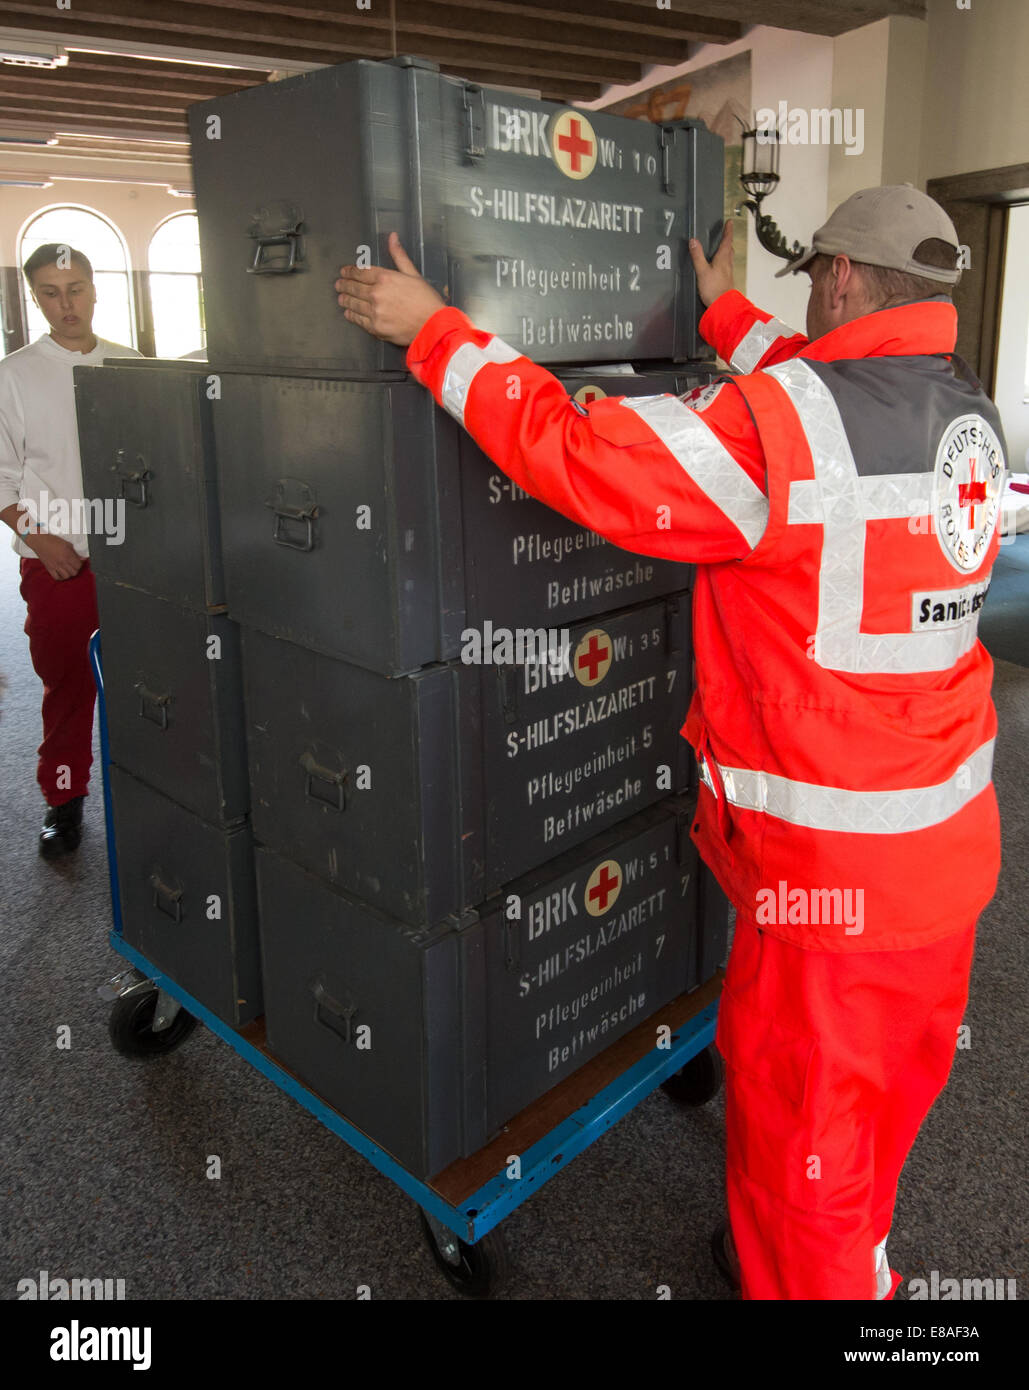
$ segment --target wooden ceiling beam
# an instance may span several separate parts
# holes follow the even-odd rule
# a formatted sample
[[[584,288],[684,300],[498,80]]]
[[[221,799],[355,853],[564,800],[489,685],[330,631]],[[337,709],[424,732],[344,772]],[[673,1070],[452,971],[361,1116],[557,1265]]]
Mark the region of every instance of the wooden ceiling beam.
[[[676,0],[670,9],[658,9],[653,0],[637,6],[622,0],[588,0],[579,17],[559,0],[487,0],[485,5],[479,0],[419,0],[423,4],[438,8],[459,9],[470,15],[480,14],[492,30],[493,16],[502,14],[523,15],[531,17],[538,37],[540,23],[549,18],[567,25],[571,23],[594,25],[609,33],[637,35],[646,40],[644,62],[665,62],[666,41],[686,43],[695,42],[730,43],[742,37],[744,26],[739,19],[726,19],[682,12],[678,7],[682,0]],[[396,0],[406,18],[409,0]],[[693,0],[687,0],[691,10]],[[245,0],[231,0],[243,4]]]
[[[632,83],[641,77],[640,64],[613,56],[555,54],[546,47],[509,47],[468,37],[418,35],[398,25],[395,36],[398,53],[415,53],[434,61],[558,78],[569,77],[604,83]],[[245,26],[247,51],[263,56],[254,49],[255,38],[267,49],[269,41],[274,41],[285,62],[292,53],[310,62],[310,53],[320,54],[323,62],[337,62],[358,57],[380,58],[391,56],[391,33],[359,23],[329,23],[289,19],[279,15],[250,13]],[[220,41],[241,42],[240,26],[228,23],[232,12],[171,0],[160,0],[159,32],[187,46],[210,48]],[[74,11],[74,23],[87,34],[112,27],[120,38],[124,29],[154,33],[154,13],[145,14],[137,0],[93,0],[94,9]],[[55,15],[50,0],[4,0],[7,14],[32,16],[35,22]]]
[[[66,129],[77,124],[89,127],[101,125],[112,127],[112,134],[118,134],[116,127],[129,125],[128,115],[110,116],[88,112],[57,112],[48,104],[34,103],[20,103],[0,94],[0,121],[7,120],[23,123],[36,123],[49,130],[57,128]],[[161,117],[155,118],[133,115],[130,122],[133,128],[144,127],[153,131],[165,131],[179,136],[187,131],[185,119],[177,120]]]
[[[57,107],[79,106],[114,111],[134,111],[139,110],[162,111],[184,115],[189,100],[170,100],[161,94],[126,93],[123,100],[114,99],[108,94],[91,95],[96,91],[89,87],[75,91],[58,90],[51,84],[25,82],[11,85],[5,89],[0,99],[7,101],[17,101],[24,100],[41,104],[50,103]]]
[[[164,97],[184,105],[226,93],[224,88],[218,91],[205,90],[196,79],[190,77],[188,86],[170,82],[160,69],[164,65],[152,64],[139,68],[137,75],[129,75],[123,68],[112,74],[92,76],[89,72],[71,66],[43,74],[35,70],[13,70],[4,76],[4,81],[11,93],[33,95],[44,98],[52,92],[58,95],[81,93],[87,97],[94,93],[111,93],[110,106],[122,105],[118,98],[134,93],[149,97]],[[564,101],[592,101],[602,94],[603,86],[572,80],[547,79],[542,82],[526,82],[524,74],[498,71],[480,73],[466,69],[452,71],[448,65],[441,65],[441,71],[486,85],[521,86],[539,90],[546,98]],[[235,82],[231,90],[235,91],[262,84],[259,73],[256,80]]]
[[[281,67],[288,67],[291,60],[307,63],[324,64],[366,56],[362,54],[350,54],[343,58],[334,58],[317,49],[303,49],[294,44],[288,52],[285,45],[266,43],[247,37],[245,41],[247,55],[259,60],[268,59],[268,72]],[[139,21],[135,28],[127,29],[124,22],[103,22],[90,20],[88,27],[81,27],[78,35],[83,43],[96,42],[99,47],[104,40],[130,41],[146,30],[153,32],[154,24]],[[43,12],[32,9],[31,29],[63,36],[68,32],[68,18],[55,17],[52,11]],[[209,52],[209,46],[201,42],[192,42],[178,35],[177,47],[181,49],[193,48]],[[233,39],[237,51],[243,40],[237,33]],[[21,5],[29,12],[24,0],[13,0]],[[140,46],[145,48],[145,39],[139,38]],[[80,13],[76,20],[83,20]]]
[[[194,77],[201,75],[207,80],[222,82],[245,82],[260,74],[260,69],[241,68],[228,61],[221,67],[212,66],[208,63],[192,63],[183,58],[170,60],[151,55],[129,55],[121,53],[98,52],[77,47],[69,42],[67,46],[69,53],[69,67],[87,66],[100,71],[134,73],[141,69],[150,70],[160,68],[179,77]],[[266,71],[272,71],[270,63]]]
[[[591,0],[587,15],[577,16],[551,0],[535,3],[489,3],[470,8],[444,0],[396,0],[396,28],[406,35],[485,42],[520,47],[539,44],[544,23],[546,47],[570,54],[608,56],[644,63],[654,62],[654,37],[663,43],[663,54],[669,62],[686,61],[689,41],[697,37],[695,32],[682,32],[673,10],[654,10],[658,23],[645,23],[615,0]],[[338,30],[379,29],[392,36],[393,20],[388,4],[349,14],[312,3],[288,4],[280,0],[178,0],[183,5],[248,14],[283,15],[331,25]],[[728,31],[738,38],[742,26],[721,21],[706,21],[714,34]],[[606,17],[602,11],[614,11],[621,24],[596,23]]]
[[[47,146],[43,156],[51,167],[59,160],[62,167],[69,167],[69,160],[86,160],[132,162],[142,165],[150,164],[174,170],[184,183],[190,182],[191,166],[188,153],[169,152],[167,147],[139,145],[135,143],[123,145],[111,140],[98,141],[84,134],[72,136],[62,136],[57,146]],[[6,152],[0,146],[0,162]],[[21,150],[22,156],[28,152]]]
[[[736,20],[745,25],[760,24],[834,37],[893,14],[924,19],[928,16],[926,0],[680,0],[693,18],[704,16],[726,20]],[[637,11],[653,9],[654,0],[619,0]],[[469,4],[471,0],[450,0],[451,3]]]
[[[24,69],[4,75],[0,88],[14,95],[22,93],[43,96],[53,93],[55,98],[80,93],[104,95],[111,104],[118,104],[118,99],[135,94],[142,96],[170,99],[182,106],[220,94],[195,82],[187,86],[173,83],[158,73],[144,72],[134,78],[121,74],[101,78],[70,68],[41,74],[38,70]],[[255,85],[253,82],[241,84],[236,90]]]
[[[69,79],[78,76],[104,84],[121,87],[134,83],[142,84],[144,90],[174,82],[205,89],[217,88],[221,90],[240,90],[266,80],[266,72],[235,69],[222,71],[212,68],[197,66],[179,66],[163,61],[134,58],[129,64],[114,66],[109,55],[71,52],[68,67],[53,70],[48,77]]]

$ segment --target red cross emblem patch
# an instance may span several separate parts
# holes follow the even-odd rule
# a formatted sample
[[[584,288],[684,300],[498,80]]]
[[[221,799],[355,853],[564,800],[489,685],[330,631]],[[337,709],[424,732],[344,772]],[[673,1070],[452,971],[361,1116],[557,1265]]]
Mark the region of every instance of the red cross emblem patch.
[[[603,862],[595,868],[587,881],[584,902],[587,912],[593,916],[602,915],[611,909],[618,897],[622,884],[622,872],[618,862],[610,859]]]
[[[584,179],[591,173],[596,163],[598,149],[596,136],[591,125],[582,112],[574,110],[565,110],[555,117],[551,125],[551,150],[555,164],[567,176],[574,179]]]
[[[585,686],[592,686],[597,684],[605,677],[612,662],[613,652],[611,638],[601,629],[592,629],[584,635],[576,647],[573,657],[573,670],[577,680]]]
[[[955,569],[967,574],[976,569],[984,560],[995,530],[1004,482],[1005,460],[1000,441],[988,422],[977,414],[968,414],[951,422],[938,446],[933,487],[934,528],[943,552]]]

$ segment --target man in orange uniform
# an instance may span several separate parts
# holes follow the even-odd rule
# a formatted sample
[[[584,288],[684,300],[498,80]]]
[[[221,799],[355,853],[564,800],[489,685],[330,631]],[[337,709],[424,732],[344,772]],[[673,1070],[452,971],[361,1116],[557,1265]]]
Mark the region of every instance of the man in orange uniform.
[[[710,264],[696,242],[689,246],[706,310],[700,331],[738,374],[689,397],[607,398],[581,408],[550,374],[443,302],[391,237],[396,270],[343,268],[336,286],[346,319],[408,349],[407,366],[519,487],[629,551],[697,564],[693,603],[697,686],[683,731],[697,755],[702,777],[693,840],[738,910],[716,1038],[727,1063],[727,1201],[745,1299],[870,1299],[890,1297],[900,1281],[884,1252],[901,1169],[918,1129],[949,1073],[967,995],[976,920],[996,889],[1000,827],[991,776],[996,719],[990,696],[992,665],[975,632],[996,551],[1005,459],[998,411],[954,350],[957,318],[947,290],[957,279],[958,237],[941,207],[906,184],[855,193],[815,235],[813,249],[784,269],[811,275],[806,337],[792,332],[732,290],[730,230]]]

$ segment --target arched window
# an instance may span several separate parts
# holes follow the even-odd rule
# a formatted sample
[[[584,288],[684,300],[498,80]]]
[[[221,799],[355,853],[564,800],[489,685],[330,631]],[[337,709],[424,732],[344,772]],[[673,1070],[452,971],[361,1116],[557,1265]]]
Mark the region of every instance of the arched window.
[[[48,243],[67,245],[82,252],[89,260],[93,268],[97,299],[92,329],[98,337],[127,346],[136,347],[136,335],[131,303],[128,258],[123,238],[113,224],[96,212],[80,206],[63,206],[46,209],[31,220],[23,230],[19,247],[19,265],[23,265],[28,257],[41,245]],[[22,276],[22,290],[25,301],[30,342],[49,331],[49,325],[33,300]]]
[[[160,358],[177,358],[203,350],[205,339],[204,334],[198,220],[195,212],[184,212],[172,215],[157,228],[150,242],[148,253],[148,277],[156,355]]]

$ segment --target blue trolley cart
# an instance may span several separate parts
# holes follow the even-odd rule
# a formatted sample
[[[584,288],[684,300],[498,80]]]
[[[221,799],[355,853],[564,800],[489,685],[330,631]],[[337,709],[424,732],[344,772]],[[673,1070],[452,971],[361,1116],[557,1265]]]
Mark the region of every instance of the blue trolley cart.
[[[109,775],[109,749],[99,630],[90,641],[90,658],[97,687],[108,857],[113,920],[109,941],[129,966],[97,991],[113,1005],[108,1026],[114,1047],[125,1055],[161,1055],[179,1046],[201,1021],[263,1075],[280,1087],[408,1194],[417,1203],[423,1234],[440,1271],[461,1294],[482,1298],[499,1290],[508,1270],[499,1222],[659,1086],[683,1105],[696,1106],[711,1100],[721,1087],[723,1071],[714,1043],[721,970],[695,991],[672,1002],[516,1116],[492,1143],[428,1180],[417,1179],[384,1150],[286,1070],[266,1048],[263,1018],[236,1029],[226,1024],[124,940]],[[514,1181],[507,1176],[511,1153],[520,1155],[520,1177]],[[668,1025],[667,1046],[652,1046],[656,1027]]]

